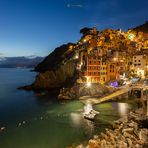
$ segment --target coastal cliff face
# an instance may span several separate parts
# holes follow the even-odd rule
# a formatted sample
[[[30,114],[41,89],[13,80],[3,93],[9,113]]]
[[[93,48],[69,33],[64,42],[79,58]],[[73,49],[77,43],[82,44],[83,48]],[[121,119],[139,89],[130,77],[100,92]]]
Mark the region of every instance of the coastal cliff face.
[[[73,78],[73,77],[75,73],[75,63],[74,63],[70,61],[65,64],[58,67],[57,69],[53,70],[49,70],[42,73],[39,73],[33,85],[34,88],[37,89],[44,89],[59,88],[63,86],[66,81],[67,81]]]
[[[52,53],[51,53],[40,63],[35,67],[35,71],[39,73],[38,74],[36,77],[35,81],[32,85],[23,87],[24,89],[31,90],[38,90],[43,89],[47,90],[54,89],[58,89],[64,86],[66,86],[67,82],[66,84],[67,81],[69,85],[73,84],[74,80],[76,76],[76,61],[74,60],[70,60],[73,58],[74,52],[70,47],[74,45],[75,44],[69,43],[56,48]]]

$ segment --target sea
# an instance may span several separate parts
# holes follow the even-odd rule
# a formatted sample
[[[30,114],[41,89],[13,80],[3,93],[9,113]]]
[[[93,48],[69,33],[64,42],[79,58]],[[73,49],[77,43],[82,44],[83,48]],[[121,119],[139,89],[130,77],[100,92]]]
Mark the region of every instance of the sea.
[[[129,111],[134,110],[135,106],[133,103],[121,102],[110,102],[104,103],[94,106],[95,110],[100,112],[100,114],[96,116],[95,120],[91,121],[83,118],[83,114],[84,106],[79,100],[69,101],[61,101],[57,100],[57,96],[51,96],[41,93],[30,91],[21,90],[17,89],[18,87],[30,84],[34,81],[37,74],[36,72],[31,72],[31,69],[23,68],[0,68],[0,127],[5,127],[4,131],[0,132],[0,148],[65,148],[69,146],[73,146],[77,145],[81,143],[86,144],[88,139],[92,138],[93,136],[102,132],[107,128],[111,128],[111,124],[116,120],[128,113]]]

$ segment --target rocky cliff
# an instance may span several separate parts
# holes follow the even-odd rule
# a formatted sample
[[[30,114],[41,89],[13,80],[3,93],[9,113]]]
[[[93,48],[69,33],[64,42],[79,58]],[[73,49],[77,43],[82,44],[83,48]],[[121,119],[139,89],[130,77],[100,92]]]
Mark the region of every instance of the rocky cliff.
[[[35,67],[35,71],[40,73],[36,76],[36,79],[34,83],[32,85],[23,87],[25,89],[30,90],[34,90],[47,89],[45,90],[51,89],[60,88],[64,86],[71,85],[75,82],[76,72],[76,61],[74,60],[70,60],[73,58],[74,52],[70,47],[74,45],[75,44],[69,43],[65,45],[63,45],[57,48],[50,54],[39,64]],[[68,82],[68,83],[65,82],[69,81]]]
[[[75,73],[75,63],[74,63],[70,61],[69,60],[66,64],[62,65],[61,65],[57,68],[53,70],[48,70],[44,72],[39,73],[36,78],[36,80],[33,85],[33,88],[36,89],[46,89],[55,88],[59,88],[66,84],[67,81],[71,81],[72,83],[71,78],[72,80]]]

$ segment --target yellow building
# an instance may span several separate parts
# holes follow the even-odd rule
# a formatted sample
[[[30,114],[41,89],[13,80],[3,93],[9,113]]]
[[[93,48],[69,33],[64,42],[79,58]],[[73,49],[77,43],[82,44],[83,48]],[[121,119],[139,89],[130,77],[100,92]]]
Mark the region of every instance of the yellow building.
[[[134,73],[139,76],[143,78],[145,77],[145,67],[146,69],[145,64],[145,60],[143,55],[134,55],[133,58],[131,69],[132,70],[134,70]]]
[[[100,83],[103,84],[106,82],[107,82],[107,62],[106,61],[102,62],[104,61],[101,62],[100,71]]]
[[[145,57],[145,77],[148,77],[148,57]]]

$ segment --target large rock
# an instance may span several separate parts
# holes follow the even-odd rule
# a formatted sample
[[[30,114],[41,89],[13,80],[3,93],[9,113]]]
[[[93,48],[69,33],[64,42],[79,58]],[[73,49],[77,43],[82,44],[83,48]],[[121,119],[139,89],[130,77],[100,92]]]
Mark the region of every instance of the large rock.
[[[148,129],[141,129],[139,133],[139,139],[145,142],[148,142]]]
[[[73,78],[75,73],[75,63],[74,63],[70,61],[65,64],[60,66],[60,67],[55,70],[50,70],[43,73],[39,73],[39,75],[37,76],[35,81],[33,85],[34,88],[41,88],[45,89],[56,88],[62,87],[65,82]]]
[[[39,72],[37,76],[36,77],[35,81],[32,85],[23,87],[22,88],[29,90],[38,90],[47,89],[45,90],[60,88],[67,84],[71,85],[76,81],[75,79],[77,75],[76,72],[76,65],[77,61],[74,59],[73,58],[75,54],[75,50],[71,50],[70,46],[72,46],[75,44],[68,43],[57,48],[50,54],[39,64],[35,67],[35,71]]]

